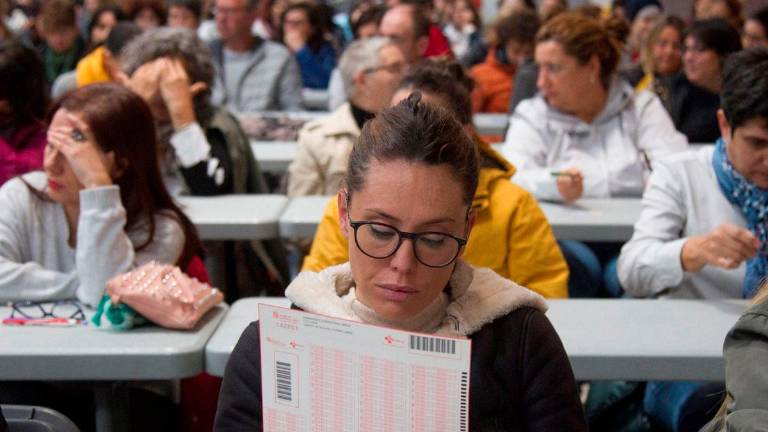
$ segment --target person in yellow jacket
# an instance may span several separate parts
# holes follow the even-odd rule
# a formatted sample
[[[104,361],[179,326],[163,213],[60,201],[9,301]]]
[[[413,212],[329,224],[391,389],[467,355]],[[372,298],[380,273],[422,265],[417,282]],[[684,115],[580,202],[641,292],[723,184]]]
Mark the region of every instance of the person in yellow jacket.
[[[78,87],[100,82],[108,82],[112,80],[105,66],[105,55],[109,55],[104,46],[100,46],[92,51],[78,62],[76,69],[76,78]]]
[[[439,104],[455,113],[457,117],[474,136],[480,154],[481,166],[478,185],[473,203],[476,220],[463,256],[464,260],[477,267],[488,267],[499,274],[548,298],[567,298],[568,268],[548,222],[533,196],[509,180],[515,172],[515,168],[474,132],[472,124],[470,94],[471,82],[456,62],[443,60],[428,60],[408,71],[392,101],[397,102],[413,91],[422,91],[425,101]],[[302,270],[319,271],[329,266],[348,261],[348,244],[340,229],[336,196],[330,199],[318,228],[309,254],[304,261]]]
[[[81,87],[100,82],[120,81],[117,76],[121,74],[118,57],[123,48],[128,42],[141,33],[141,29],[131,22],[125,21],[121,21],[114,26],[109,33],[103,45],[96,48],[78,62],[76,69],[76,77],[77,87]]]

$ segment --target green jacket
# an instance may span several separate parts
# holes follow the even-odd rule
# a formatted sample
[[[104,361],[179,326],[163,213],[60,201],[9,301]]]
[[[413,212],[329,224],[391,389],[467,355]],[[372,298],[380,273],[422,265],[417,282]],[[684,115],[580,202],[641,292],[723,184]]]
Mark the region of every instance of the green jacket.
[[[724,415],[718,416],[703,428],[700,432],[768,432],[768,296],[760,302],[754,305],[743,314],[727,335],[724,346],[726,386],[728,401]]]

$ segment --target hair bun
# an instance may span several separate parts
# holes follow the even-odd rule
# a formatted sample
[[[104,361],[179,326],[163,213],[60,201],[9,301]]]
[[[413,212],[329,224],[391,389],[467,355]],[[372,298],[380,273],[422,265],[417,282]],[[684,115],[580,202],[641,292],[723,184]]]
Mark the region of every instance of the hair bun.
[[[418,91],[414,91],[406,98],[405,103],[406,107],[411,111],[414,116],[417,115],[419,108],[419,104],[422,98],[422,94]]]

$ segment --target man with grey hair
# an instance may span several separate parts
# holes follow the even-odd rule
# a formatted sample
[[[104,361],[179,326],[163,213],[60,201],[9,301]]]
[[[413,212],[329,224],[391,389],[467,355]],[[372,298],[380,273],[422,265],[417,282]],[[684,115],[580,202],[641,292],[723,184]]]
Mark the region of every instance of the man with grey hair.
[[[126,46],[120,56],[121,67],[128,77],[127,85],[148,102],[157,123],[163,148],[161,164],[166,170],[165,174],[170,186],[174,186],[172,176],[178,172],[183,180],[183,187],[172,187],[178,191],[183,188],[194,195],[214,195],[228,193],[255,193],[265,191],[251,151],[248,140],[236,119],[223,108],[214,106],[210,102],[211,86],[214,80],[214,67],[208,49],[191,30],[184,29],[160,28],[140,34]]]
[[[289,168],[288,187],[288,195],[293,196],[321,194],[335,194],[338,190],[345,173],[350,152],[354,143],[360,135],[363,124],[381,110],[390,105],[390,100],[407,66],[402,52],[392,39],[380,37],[357,40],[347,47],[340,60],[339,67],[345,91],[349,98],[349,102],[342,105],[328,116],[306,124],[299,132],[297,155]]]
[[[268,192],[250,147],[249,141],[236,118],[224,108],[210,104],[210,94],[215,72],[208,47],[190,30],[178,28],[159,28],[144,33],[131,41],[121,53],[120,62],[126,75],[125,83],[149,104],[160,133],[160,160],[169,189],[178,193],[185,190],[192,195],[213,195],[237,193],[264,193]],[[258,295],[263,287],[272,295],[282,295],[282,284],[278,281],[287,279],[287,264],[282,247],[278,241],[261,242],[208,242],[205,246],[208,252],[206,263],[215,285],[224,288],[230,301],[239,296]]]
[[[256,4],[255,0],[215,0],[215,20],[220,39],[213,40],[210,45],[217,72],[217,79],[213,94],[214,102],[226,106],[236,112],[251,112],[267,110],[300,110],[302,101],[302,83],[298,65],[292,54],[283,45],[262,39],[252,34],[251,27],[257,16]]]

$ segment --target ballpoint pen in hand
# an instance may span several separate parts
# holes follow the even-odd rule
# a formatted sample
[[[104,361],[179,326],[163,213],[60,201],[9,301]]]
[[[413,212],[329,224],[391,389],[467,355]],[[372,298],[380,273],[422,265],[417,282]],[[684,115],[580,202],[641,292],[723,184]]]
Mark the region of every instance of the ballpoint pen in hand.
[[[567,176],[573,179],[577,177],[578,175],[574,173],[562,171],[554,171],[550,172],[551,176],[556,178],[562,176]]]

